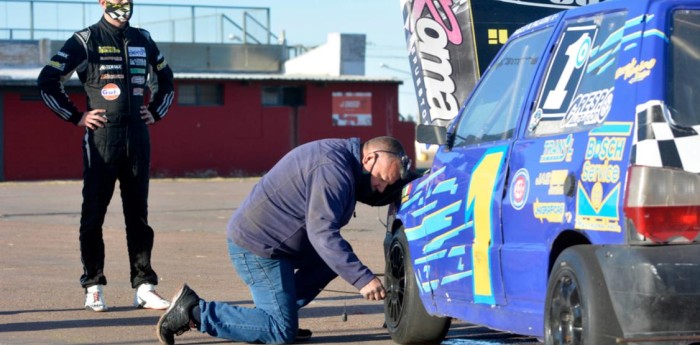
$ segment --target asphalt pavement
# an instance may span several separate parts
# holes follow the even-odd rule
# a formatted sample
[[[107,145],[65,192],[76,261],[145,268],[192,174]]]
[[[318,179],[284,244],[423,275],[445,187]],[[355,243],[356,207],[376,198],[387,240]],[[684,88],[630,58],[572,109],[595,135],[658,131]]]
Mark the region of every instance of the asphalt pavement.
[[[155,326],[162,312],[138,309],[132,306],[134,292],[130,286],[125,233],[118,187],[109,208],[104,227],[106,254],[105,271],[108,281],[104,294],[110,311],[103,313],[89,312],[83,309],[84,293],[79,284],[82,268],[79,255],[78,230],[82,181],[41,181],[37,182],[0,182],[0,345],[35,344],[157,344]],[[258,179],[254,178],[239,179],[156,179],[151,181],[149,205],[149,222],[156,232],[152,263],[160,278],[157,291],[169,299],[186,281],[203,299],[223,301],[242,306],[253,306],[248,290],[237,276],[228,258],[226,247],[225,229],[229,216],[242,202]],[[383,303],[363,300],[355,288],[340,279],[336,279],[309,305],[300,311],[300,327],[314,331],[308,344],[394,344],[383,325]],[[344,237],[352,244],[362,261],[376,273],[384,273],[383,244],[386,208],[372,208],[358,203],[355,218],[342,231]],[[455,320],[444,344],[454,345],[511,344],[535,344],[531,338],[498,332]],[[191,331],[175,339],[177,344],[214,344],[231,343],[195,331]]]

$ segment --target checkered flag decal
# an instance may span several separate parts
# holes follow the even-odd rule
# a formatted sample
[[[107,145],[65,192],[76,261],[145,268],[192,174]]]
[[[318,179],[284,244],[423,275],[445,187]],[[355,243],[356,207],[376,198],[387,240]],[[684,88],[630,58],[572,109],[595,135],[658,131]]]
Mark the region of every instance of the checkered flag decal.
[[[663,167],[678,168],[695,173],[700,173],[700,125],[689,128],[672,127],[666,120],[664,113],[667,109],[661,101],[652,101],[637,107],[635,123],[636,130],[632,148],[632,164],[656,167]]]
[[[121,22],[125,22],[129,20],[129,18],[131,10],[131,5],[132,4],[128,3],[123,5],[118,5],[122,8],[120,8],[112,12],[108,12],[107,14],[113,19],[117,20]]]

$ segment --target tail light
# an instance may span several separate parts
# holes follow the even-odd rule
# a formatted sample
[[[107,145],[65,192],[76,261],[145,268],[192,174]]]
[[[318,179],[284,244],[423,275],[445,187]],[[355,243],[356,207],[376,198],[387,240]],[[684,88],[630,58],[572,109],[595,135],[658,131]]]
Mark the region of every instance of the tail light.
[[[697,174],[675,169],[638,166],[631,166],[628,171],[627,190],[624,209],[625,216],[630,220],[638,234],[653,242],[659,243],[674,242],[692,242],[696,240],[700,231],[700,174]]]

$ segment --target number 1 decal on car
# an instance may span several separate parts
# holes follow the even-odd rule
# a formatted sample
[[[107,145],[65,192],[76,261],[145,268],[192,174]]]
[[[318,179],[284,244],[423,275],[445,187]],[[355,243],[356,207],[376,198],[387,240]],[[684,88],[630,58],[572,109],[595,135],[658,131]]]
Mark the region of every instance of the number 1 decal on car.
[[[493,233],[495,224],[501,224],[494,221],[494,192],[499,189],[497,184],[500,177],[506,151],[508,146],[500,146],[487,150],[482,158],[473,168],[469,184],[465,219],[466,223],[473,221],[474,227],[474,240],[472,248],[474,299],[475,303],[495,304],[491,276],[491,252]]]
[[[584,26],[572,26],[567,28],[560,41],[555,52],[553,62],[549,67],[537,109],[541,112],[542,119],[555,118],[563,118],[573,98],[577,93],[582,78],[586,69],[598,29],[596,25],[586,25]]]

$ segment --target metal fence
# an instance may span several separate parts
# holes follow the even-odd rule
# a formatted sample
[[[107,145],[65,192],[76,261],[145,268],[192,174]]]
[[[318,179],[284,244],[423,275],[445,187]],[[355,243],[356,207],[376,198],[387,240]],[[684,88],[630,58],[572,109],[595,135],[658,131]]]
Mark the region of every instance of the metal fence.
[[[133,6],[133,15],[130,21],[131,26],[146,28],[156,40],[162,42],[221,43],[282,44],[282,39],[270,31],[270,9],[265,7],[253,7],[162,4],[144,3],[138,1]],[[6,0],[0,0],[0,39],[14,39],[35,40],[40,39],[65,40],[73,33],[98,21],[103,14],[103,10],[96,1]]]

